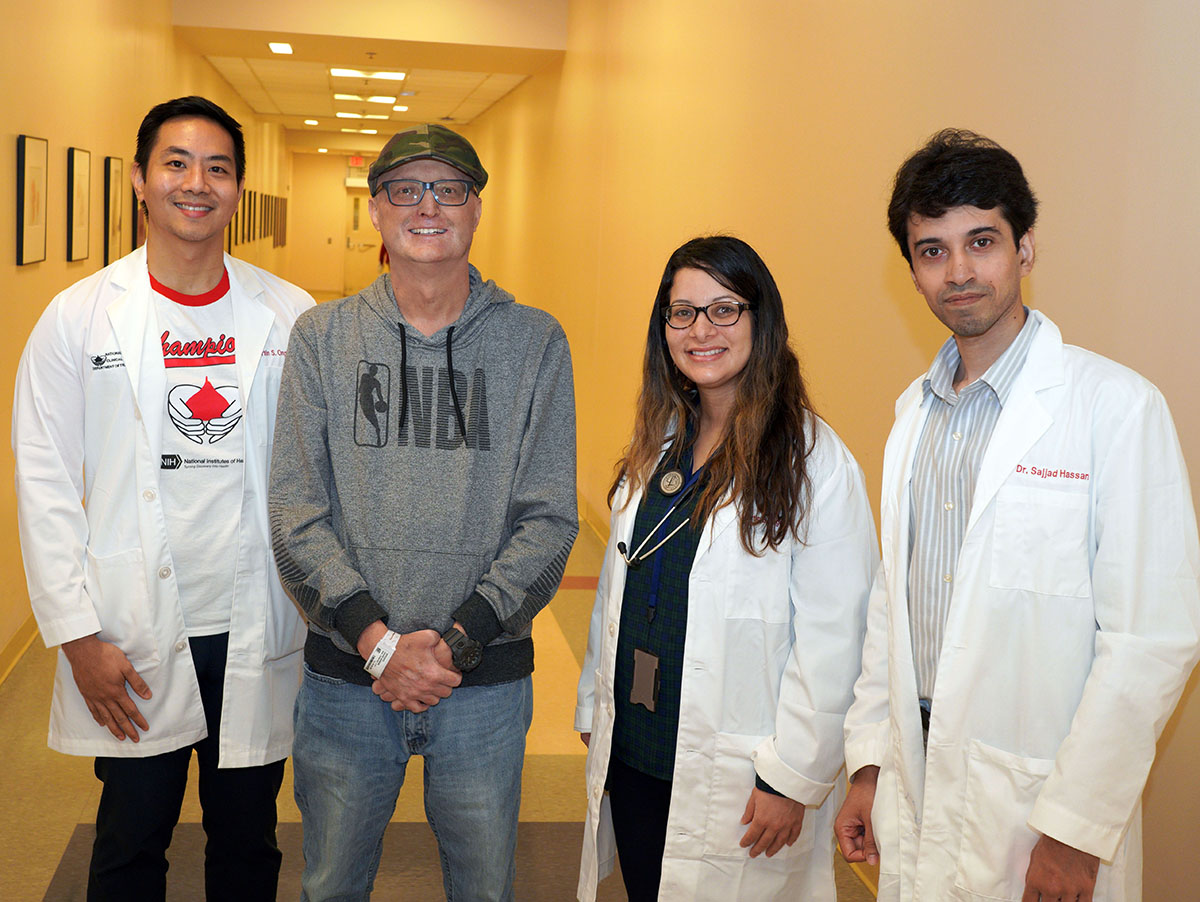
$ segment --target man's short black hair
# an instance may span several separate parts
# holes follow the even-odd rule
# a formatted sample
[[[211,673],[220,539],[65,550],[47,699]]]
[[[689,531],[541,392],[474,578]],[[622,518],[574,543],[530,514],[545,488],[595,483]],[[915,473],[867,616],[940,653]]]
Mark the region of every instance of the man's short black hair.
[[[163,123],[171,119],[181,117],[198,117],[207,118],[223,128],[230,136],[233,146],[236,177],[239,185],[245,177],[245,141],[240,124],[222,108],[208,99],[194,95],[174,99],[158,104],[147,113],[138,130],[134,161],[145,175],[148,169],[150,153]]]
[[[998,208],[1012,229],[1014,241],[1018,243],[1036,221],[1037,201],[1016,158],[994,141],[967,130],[947,128],[932,136],[925,145],[910,156],[897,171],[888,212],[888,226],[910,268],[913,260],[907,243],[908,221],[913,214],[928,218],[938,218],[954,207],[969,206],[987,210]]]

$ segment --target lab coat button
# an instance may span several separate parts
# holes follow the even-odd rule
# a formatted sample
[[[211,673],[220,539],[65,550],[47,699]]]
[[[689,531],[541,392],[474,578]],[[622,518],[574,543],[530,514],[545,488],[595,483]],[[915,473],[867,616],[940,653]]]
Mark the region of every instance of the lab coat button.
[[[952,435],[953,440],[957,441],[961,440],[962,436],[961,432],[956,431]]]
[[[599,800],[602,794],[602,786],[596,786],[593,790],[593,798]]]
[[[147,489],[143,491],[143,498],[147,501],[153,501],[156,496],[156,492],[152,489]]]
[[[944,509],[947,511],[952,511],[955,505],[952,501],[948,501],[944,503]]]
[[[609,632],[610,636],[615,636],[617,628],[615,623],[610,622],[609,627]]]
[[[945,574],[943,577],[943,581],[947,583],[953,582],[952,581],[952,575],[950,574]]]
[[[168,566],[164,566],[159,569],[158,573],[159,579],[168,579],[171,575],[171,568]]]
[[[174,647],[176,652],[182,652],[187,646],[186,640],[181,640],[176,643]]]

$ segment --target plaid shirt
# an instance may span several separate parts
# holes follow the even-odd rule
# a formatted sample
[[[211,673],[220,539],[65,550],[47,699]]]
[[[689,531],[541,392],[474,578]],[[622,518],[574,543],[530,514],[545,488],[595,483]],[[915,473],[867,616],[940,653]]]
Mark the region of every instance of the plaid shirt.
[[[671,780],[673,775],[687,620],[689,576],[704,524],[694,527],[688,524],[636,567],[629,568],[626,576],[617,649],[615,679],[615,720],[611,753],[633,769],[663,780]],[[649,482],[636,515],[629,547],[635,551],[680,496],[664,496],[658,486],[661,475],[674,467],[668,454]],[[658,656],[660,681],[655,713],[641,705],[630,702],[633,679],[635,647]],[[656,536],[645,543],[645,550],[653,547],[668,533],[691,516],[703,484],[701,479],[670,515]],[[661,576],[653,620],[648,617],[654,565],[662,557]],[[691,474],[692,452],[689,447],[677,466],[687,475]]]

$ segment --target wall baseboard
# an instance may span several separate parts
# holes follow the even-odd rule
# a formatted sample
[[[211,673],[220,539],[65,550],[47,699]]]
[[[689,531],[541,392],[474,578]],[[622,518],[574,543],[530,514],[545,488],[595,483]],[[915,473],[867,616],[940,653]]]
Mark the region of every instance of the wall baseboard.
[[[0,683],[3,683],[22,656],[39,634],[34,616],[31,612],[8,642],[0,650]]]
[[[874,878],[877,868],[869,868],[857,863],[852,863],[848,866],[873,895],[878,896],[878,886]]]
[[[581,494],[577,493],[578,513],[581,527],[587,527],[599,538],[602,545],[607,544],[610,528],[610,518],[608,514],[595,510]]]

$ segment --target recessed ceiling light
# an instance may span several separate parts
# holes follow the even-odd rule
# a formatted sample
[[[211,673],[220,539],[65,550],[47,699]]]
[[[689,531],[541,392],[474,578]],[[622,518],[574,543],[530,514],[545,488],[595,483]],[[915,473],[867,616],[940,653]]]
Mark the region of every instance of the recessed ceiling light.
[[[374,135],[378,133],[378,129],[361,129],[360,132],[362,134]]]
[[[319,124],[318,120],[312,119],[306,119],[303,124],[308,125],[315,126]]]
[[[340,112],[340,111],[335,114],[337,118],[350,119],[359,119],[363,118],[362,114],[351,112]]]
[[[362,102],[363,98],[359,95],[355,94],[335,93],[334,100],[347,101]]]
[[[397,105],[393,107],[393,111],[400,112],[407,112],[410,107],[402,105]]]
[[[386,120],[390,117],[386,114],[366,114],[362,117],[365,119],[376,120]]]
[[[321,147],[317,149],[318,154],[319,153],[327,153],[329,149],[322,147]]]
[[[386,104],[394,104],[397,98],[395,96],[378,95],[374,96],[367,97],[367,102]]]
[[[406,75],[404,72],[386,71],[379,71],[367,72],[359,69],[339,68],[331,68],[329,71],[331,76],[384,80],[401,81],[405,79]]]
[[[284,42],[269,42],[268,45],[272,52],[278,54],[292,54],[293,52],[292,46],[288,43]]]

